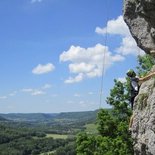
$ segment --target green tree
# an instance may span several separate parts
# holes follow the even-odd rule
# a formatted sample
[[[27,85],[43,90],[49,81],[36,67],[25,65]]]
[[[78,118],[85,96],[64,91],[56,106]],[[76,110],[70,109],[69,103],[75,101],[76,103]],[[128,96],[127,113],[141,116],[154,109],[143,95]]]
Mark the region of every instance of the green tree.
[[[130,88],[129,80],[130,79],[126,78],[128,80],[124,83],[123,83],[117,80],[114,80],[114,87],[111,89],[109,97],[107,97],[107,103],[111,105],[113,109],[109,110],[101,109],[98,114],[98,128],[99,134],[100,135],[96,136],[89,135],[85,133],[83,134],[79,134],[77,138],[77,151],[78,155],[110,155],[131,155],[133,154],[133,150],[132,141],[130,134],[128,131],[128,126],[130,117],[132,113],[132,112],[129,105],[129,101],[130,95],[129,96]],[[139,66],[137,67],[139,76],[143,76],[147,74],[155,63],[155,58],[149,55],[145,55],[143,56],[138,56],[138,60]]]
[[[155,66],[155,58],[152,56],[148,54],[143,55],[145,56],[138,56],[138,65],[139,63],[138,68],[137,66],[139,76],[145,76],[151,69],[154,64]]]
[[[98,114],[98,130],[100,134],[100,135],[105,136],[114,137],[115,135],[116,123],[114,117],[113,118],[111,114],[110,116],[110,113],[106,110],[102,109]]]
[[[112,107],[112,113],[116,120],[117,119],[120,123],[120,119],[122,121],[127,121],[131,114],[131,111],[129,107],[129,98],[128,87],[129,87],[127,83],[122,83],[122,82],[115,79],[114,82],[114,86],[110,91],[110,95],[111,96],[107,97],[107,103],[111,105]]]
[[[120,82],[121,81],[114,80],[114,87],[110,90],[110,95],[107,99],[107,103],[111,105],[113,107],[112,108],[108,110],[102,109],[99,111],[97,120],[98,126],[99,135],[97,136],[89,135],[85,133],[82,133],[78,135],[77,142],[77,151],[78,155],[103,155],[101,154],[108,155],[132,155],[133,153],[132,140],[130,135],[128,131],[128,125],[129,119],[131,115],[131,110],[129,104],[128,89],[128,85],[129,84]]]

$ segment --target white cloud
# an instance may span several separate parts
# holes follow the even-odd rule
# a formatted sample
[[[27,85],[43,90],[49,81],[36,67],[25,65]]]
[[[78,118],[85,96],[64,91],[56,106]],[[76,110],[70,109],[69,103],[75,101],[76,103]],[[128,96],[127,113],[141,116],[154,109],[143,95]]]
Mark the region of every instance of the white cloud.
[[[126,81],[126,78],[125,77],[121,77],[117,79],[119,81],[123,83],[127,82]]]
[[[55,68],[53,64],[49,63],[44,65],[40,64],[33,69],[32,72],[34,74],[43,74],[48,73],[54,70]]]
[[[32,92],[34,90],[30,88],[25,88],[20,91],[25,92]]]
[[[80,97],[81,95],[77,93],[75,93],[74,96],[76,97]]]
[[[41,90],[33,90],[34,91],[30,94],[33,96],[46,94],[45,93],[45,92]]]
[[[0,99],[7,99],[7,96],[0,96]]]
[[[125,37],[122,39],[121,46],[115,50],[117,51],[117,52],[124,55],[130,55],[128,54],[139,55],[143,55],[145,52],[140,49],[137,45],[134,39],[130,36],[126,37]]]
[[[74,77],[69,77],[66,81],[65,79],[65,83],[71,83],[69,84],[79,82],[83,80],[84,79],[84,75],[81,73],[78,74],[78,75]]]
[[[17,91],[12,91],[14,92],[7,94],[9,95],[1,96],[0,97],[1,100],[9,98],[9,96],[13,97],[14,96],[17,94]]]
[[[81,100],[80,102],[79,100],[79,105],[82,107],[87,107],[88,106],[86,102]]]
[[[31,3],[42,2],[44,0],[31,0]]]
[[[78,73],[81,72],[85,73],[89,72],[94,69],[95,66],[92,64],[88,64],[84,62],[79,63],[71,64],[70,63],[69,68],[70,72],[74,73]]]
[[[28,93],[33,96],[47,94],[45,92],[40,89],[38,89],[26,88],[27,89],[23,89],[20,91],[27,93]]]
[[[103,28],[97,27],[95,31],[97,32],[95,33],[101,34],[105,34],[107,33],[116,35],[129,36],[130,34],[129,30],[125,22],[124,21],[122,16],[120,16],[116,19],[114,19],[107,22],[107,26]]]
[[[48,89],[52,87],[50,84],[46,84],[41,88],[44,89]]]
[[[17,91],[15,91],[11,93],[10,92],[9,96],[15,96],[17,93]]]
[[[143,54],[144,52],[138,48],[136,43],[132,36],[131,35],[129,31],[128,27],[124,21],[122,16],[120,16],[116,19],[114,19],[107,22],[107,26],[103,28],[97,27],[95,31],[96,33],[101,34],[103,35],[107,33],[113,35],[120,35],[122,37],[122,41],[120,47],[118,47],[116,48],[116,52],[120,53],[118,54],[126,55],[133,54],[131,55],[136,55]]]
[[[93,95],[95,93],[93,92],[88,92],[89,95]]]
[[[68,51],[64,51],[60,56],[60,60],[61,62],[65,62],[67,61],[71,62],[69,65],[69,69],[70,73],[77,74],[73,77],[69,77],[66,81],[65,79],[65,83],[72,83],[79,82],[87,78],[99,77],[102,73],[103,64],[103,60],[105,60],[104,65],[105,70],[110,67],[110,66],[116,62],[123,61],[124,59],[124,57],[119,54],[112,55],[112,54],[106,46],[100,44],[96,44],[94,47],[84,48],[83,48],[79,46],[71,46],[69,50]]]
[[[42,95],[46,94],[45,90],[50,89],[52,86],[49,84],[45,84],[41,87],[36,89],[37,88],[27,88],[21,89],[21,92],[24,92],[29,94],[33,96],[40,95]]]
[[[63,62],[69,62],[69,67],[68,65],[69,70],[72,75],[66,81],[65,79],[65,83],[72,83],[79,82],[87,78],[90,78],[97,77],[101,76],[103,68],[103,62],[104,64],[104,72],[115,63],[121,61],[123,61],[127,55],[139,55],[145,52],[143,52],[143,51],[138,48],[135,41],[132,37],[129,31],[128,27],[124,21],[122,16],[120,16],[116,19],[112,19],[107,22],[107,26],[102,28],[98,27],[97,27],[95,31],[99,34],[104,35],[107,33],[113,35],[119,35],[121,39],[121,42],[119,46],[114,49],[115,54],[112,54],[107,46],[101,45],[102,44],[97,44],[93,47],[85,48],[78,46],[74,46],[72,45],[68,50],[63,52],[60,56],[60,61]],[[102,61],[105,60],[105,62]]]

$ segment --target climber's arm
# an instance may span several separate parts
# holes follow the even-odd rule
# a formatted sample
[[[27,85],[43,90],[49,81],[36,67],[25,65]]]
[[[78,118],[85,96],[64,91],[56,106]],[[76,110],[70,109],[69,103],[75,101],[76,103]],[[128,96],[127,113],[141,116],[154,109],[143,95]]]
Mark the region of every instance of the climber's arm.
[[[141,83],[149,79],[154,76],[155,76],[155,72],[154,72],[152,73],[151,73],[145,76],[146,77],[139,78],[139,82]]]

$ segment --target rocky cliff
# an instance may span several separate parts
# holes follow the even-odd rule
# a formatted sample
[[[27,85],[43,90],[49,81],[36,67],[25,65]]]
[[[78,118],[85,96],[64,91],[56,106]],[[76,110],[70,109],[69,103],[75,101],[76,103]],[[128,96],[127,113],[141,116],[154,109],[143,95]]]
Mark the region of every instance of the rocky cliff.
[[[135,99],[134,105],[133,116],[132,133],[132,137],[134,141],[134,154],[137,155],[155,155],[155,78],[152,78],[142,83],[138,96]],[[151,70],[155,71],[155,67]]]
[[[124,0],[124,19],[128,26],[132,35],[135,39],[139,47],[145,51],[147,53],[151,54],[155,54],[155,0]]]
[[[134,148],[134,155],[155,155],[155,78],[152,78],[142,83],[139,93],[135,99],[133,113],[132,135],[134,143],[133,142]],[[147,53],[155,56],[155,0],[124,0],[124,19],[128,26],[132,35],[135,39],[137,43],[137,45]],[[155,71],[155,67],[153,67],[152,71]]]

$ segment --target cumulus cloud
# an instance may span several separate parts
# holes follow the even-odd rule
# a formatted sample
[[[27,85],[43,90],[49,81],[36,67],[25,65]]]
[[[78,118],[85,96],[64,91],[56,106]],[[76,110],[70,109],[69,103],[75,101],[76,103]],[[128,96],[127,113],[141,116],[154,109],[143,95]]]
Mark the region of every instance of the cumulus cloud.
[[[44,0],[31,0],[31,3],[42,2]]]
[[[76,83],[82,81],[84,79],[84,75],[81,73],[78,74],[78,75],[74,77],[69,77],[66,81],[65,79],[65,83],[71,83],[69,84],[73,83]]]
[[[116,35],[120,36],[121,40],[121,42],[119,46],[114,48],[114,52],[112,53],[107,46],[101,44],[97,44],[93,47],[85,48],[78,46],[73,46],[73,45],[66,51],[62,52],[62,53],[59,58],[61,62],[69,62],[68,68],[72,76],[65,80],[65,83],[72,83],[79,82],[87,78],[99,77],[102,73],[103,67],[104,65],[104,71],[105,71],[115,63],[121,61],[123,61],[127,55],[133,55],[135,56],[143,54],[144,52],[138,48],[135,41],[131,35],[127,26],[125,22],[124,21],[122,16],[120,16],[116,19],[113,19],[108,21],[106,27],[100,28],[102,27],[96,27],[96,30],[95,30],[97,34],[105,35],[106,33],[112,35]],[[105,62],[102,61],[105,60]]]
[[[54,70],[55,68],[55,66],[53,64],[49,63],[44,65],[41,64],[37,65],[32,71],[33,74],[43,74],[48,73]]]
[[[116,62],[123,61],[124,59],[124,57],[119,54],[117,54],[113,55],[109,50],[108,47],[101,44],[97,44],[93,47],[85,48],[83,48],[79,46],[71,46],[68,51],[64,51],[60,56],[60,60],[61,62],[65,62],[70,61],[69,68],[70,73],[75,74],[75,76],[69,77],[66,81],[65,79],[65,83],[72,83],[79,82],[85,79],[86,78],[90,78],[97,77],[101,76],[103,67],[103,59],[105,60],[104,65],[105,70],[110,67],[113,64]]]
[[[70,63],[69,68],[72,73],[77,73],[81,72],[85,73],[89,72],[94,69],[95,66],[92,64],[88,64],[84,62],[79,63],[71,64]]]
[[[131,54],[134,55],[143,54],[144,52],[138,48],[136,43],[132,36],[131,35],[129,31],[128,27],[124,21],[122,16],[120,16],[116,19],[114,19],[107,22],[107,26],[102,28],[98,27],[97,26],[95,32],[99,34],[102,34],[103,35],[107,33],[113,35],[120,35],[122,37],[122,41],[120,45],[121,46],[116,48],[116,52],[117,52],[123,55],[127,55]]]
[[[99,34],[103,34],[107,33],[116,35],[129,36],[130,34],[129,30],[125,22],[124,21],[122,16],[120,16],[116,19],[110,20],[107,22],[107,26],[103,28],[97,27],[95,31],[97,31],[95,32]]]
[[[133,55],[137,55],[135,56],[140,55],[146,54],[144,52],[144,51],[139,48],[136,43],[134,39],[130,36],[122,38],[122,41],[120,47],[116,48],[116,51],[121,54],[126,55],[132,54]]]

